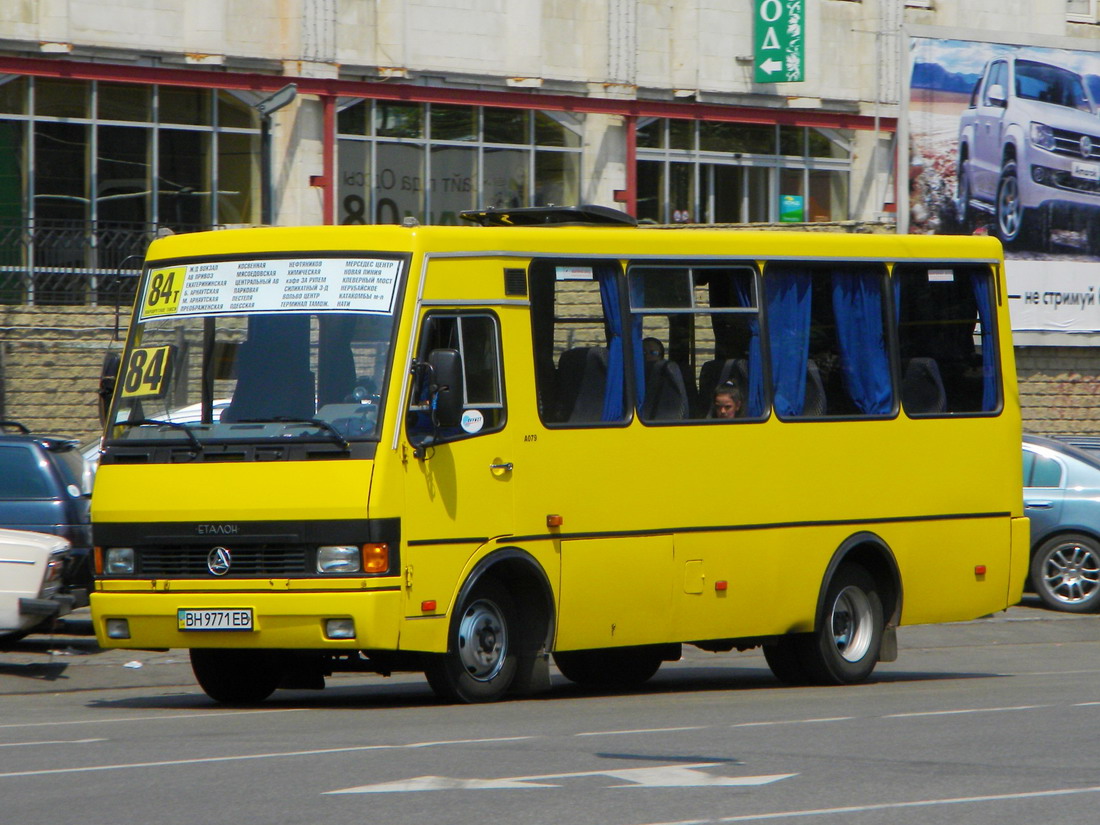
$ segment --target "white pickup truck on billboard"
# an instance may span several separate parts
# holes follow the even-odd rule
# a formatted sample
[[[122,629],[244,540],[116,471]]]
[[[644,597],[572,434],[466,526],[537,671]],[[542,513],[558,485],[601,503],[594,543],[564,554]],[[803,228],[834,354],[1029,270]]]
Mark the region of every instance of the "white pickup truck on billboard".
[[[1044,251],[1049,243],[1052,225],[1084,231],[1090,254],[1100,254],[1100,120],[1085,77],[1069,69],[1041,61],[1011,56],[989,61],[959,122],[957,213],[964,228],[973,222],[975,210],[993,213],[995,233],[1008,245]]]

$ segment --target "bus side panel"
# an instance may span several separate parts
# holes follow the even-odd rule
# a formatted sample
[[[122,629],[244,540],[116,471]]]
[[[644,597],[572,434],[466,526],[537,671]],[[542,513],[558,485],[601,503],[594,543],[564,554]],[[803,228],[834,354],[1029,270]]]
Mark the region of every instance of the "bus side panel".
[[[566,650],[660,643],[669,641],[671,619],[672,567],[672,537],[662,536],[566,540],[561,541],[561,598],[555,649]]]
[[[676,536],[675,609],[675,639],[683,641],[717,639],[769,635],[812,629],[822,576],[835,547],[832,538],[819,531],[791,528],[787,529],[692,533]]]
[[[912,523],[892,526],[882,534],[893,550],[900,570],[903,593],[901,625],[968,620],[1006,609],[1006,598],[1014,573],[1013,559],[1008,549],[1011,540],[1012,520],[1006,517],[995,518]]]

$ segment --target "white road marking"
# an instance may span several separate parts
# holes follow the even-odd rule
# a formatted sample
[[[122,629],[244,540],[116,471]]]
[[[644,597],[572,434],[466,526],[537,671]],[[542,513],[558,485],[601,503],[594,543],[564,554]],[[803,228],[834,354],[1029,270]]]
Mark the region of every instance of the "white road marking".
[[[1019,711],[1052,708],[1056,705],[1043,704],[1045,705],[1033,705],[979,708],[967,709],[958,709],[916,712],[906,712],[887,714],[881,717],[886,719],[899,718],[906,718],[968,714],[975,713],[985,713]]]
[[[181,714],[159,715],[113,718],[100,718],[64,721],[36,722],[0,724],[0,729],[93,724],[113,724],[125,722],[142,722],[196,718],[205,719],[224,716],[281,713],[312,711],[312,708],[287,708],[283,709],[229,711],[212,709],[206,712]]]
[[[782,720],[736,723],[729,725],[729,728],[767,727],[765,726],[783,725],[806,724],[826,723],[842,721],[852,721],[858,717],[842,716],[840,717],[829,717],[804,719]]]
[[[712,818],[691,821],[690,825],[721,825],[725,823],[752,822],[787,818],[838,815],[941,806],[1012,801],[1100,793],[1100,785],[1081,788],[1066,788],[1032,792],[920,800],[904,802],[871,804],[859,806],[850,806],[738,815]],[[676,822],[652,822],[645,825],[689,825],[681,821]]]
[[[106,738],[86,738],[88,739],[66,740],[55,740],[35,741],[8,743],[0,743],[0,748],[46,745],[63,745],[92,743],[108,741]]]
[[[440,741],[391,745],[369,745],[324,749],[248,754],[229,756],[114,764],[8,772],[0,774],[0,779],[20,777],[135,769],[204,764],[321,755],[370,751],[416,749],[455,745],[487,744],[526,740],[534,738],[527,736]]]
[[[608,784],[607,788],[733,786],[743,787],[769,784],[798,774],[780,774],[742,777],[724,777],[702,772],[703,768],[721,767],[726,763],[716,762],[701,763],[669,765],[640,768],[631,768],[498,778],[494,779],[423,776],[393,782],[379,783],[325,792],[326,795],[433,791],[438,790],[486,790],[552,788],[561,787],[561,780],[602,776],[622,781],[629,784]]]
[[[599,736],[609,736],[620,735],[677,732],[700,730],[705,730],[708,726],[685,726],[681,727],[672,727],[645,729],[636,729],[604,731],[581,732],[572,735],[578,737]]]

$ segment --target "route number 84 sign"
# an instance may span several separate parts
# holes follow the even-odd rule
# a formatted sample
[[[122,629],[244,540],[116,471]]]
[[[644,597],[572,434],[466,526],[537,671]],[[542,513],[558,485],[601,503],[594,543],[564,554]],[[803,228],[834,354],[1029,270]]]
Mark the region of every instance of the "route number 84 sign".
[[[804,0],[754,0],[754,83],[796,82],[805,80],[804,63],[805,20],[804,15]]]

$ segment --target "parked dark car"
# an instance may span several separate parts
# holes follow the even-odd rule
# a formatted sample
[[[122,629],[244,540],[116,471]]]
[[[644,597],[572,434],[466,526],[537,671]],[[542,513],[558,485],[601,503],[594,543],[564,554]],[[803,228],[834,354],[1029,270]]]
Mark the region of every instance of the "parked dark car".
[[[71,543],[72,549],[62,574],[63,589],[74,598],[74,607],[86,605],[92,580],[91,556],[90,491],[86,486],[85,463],[77,440],[58,436],[34,434],[19,422],[1,421],[0,426],[0,527],[60,535]]]
[[[1031,554],[1030,579],[1033,590],[1049,608],[1070,612],[1088,612],[1100,609],[1100,453],[1087,451],[1061,440],[1028,435],[1023,439],[1023,468],[1025,512],[1031,523]]]

